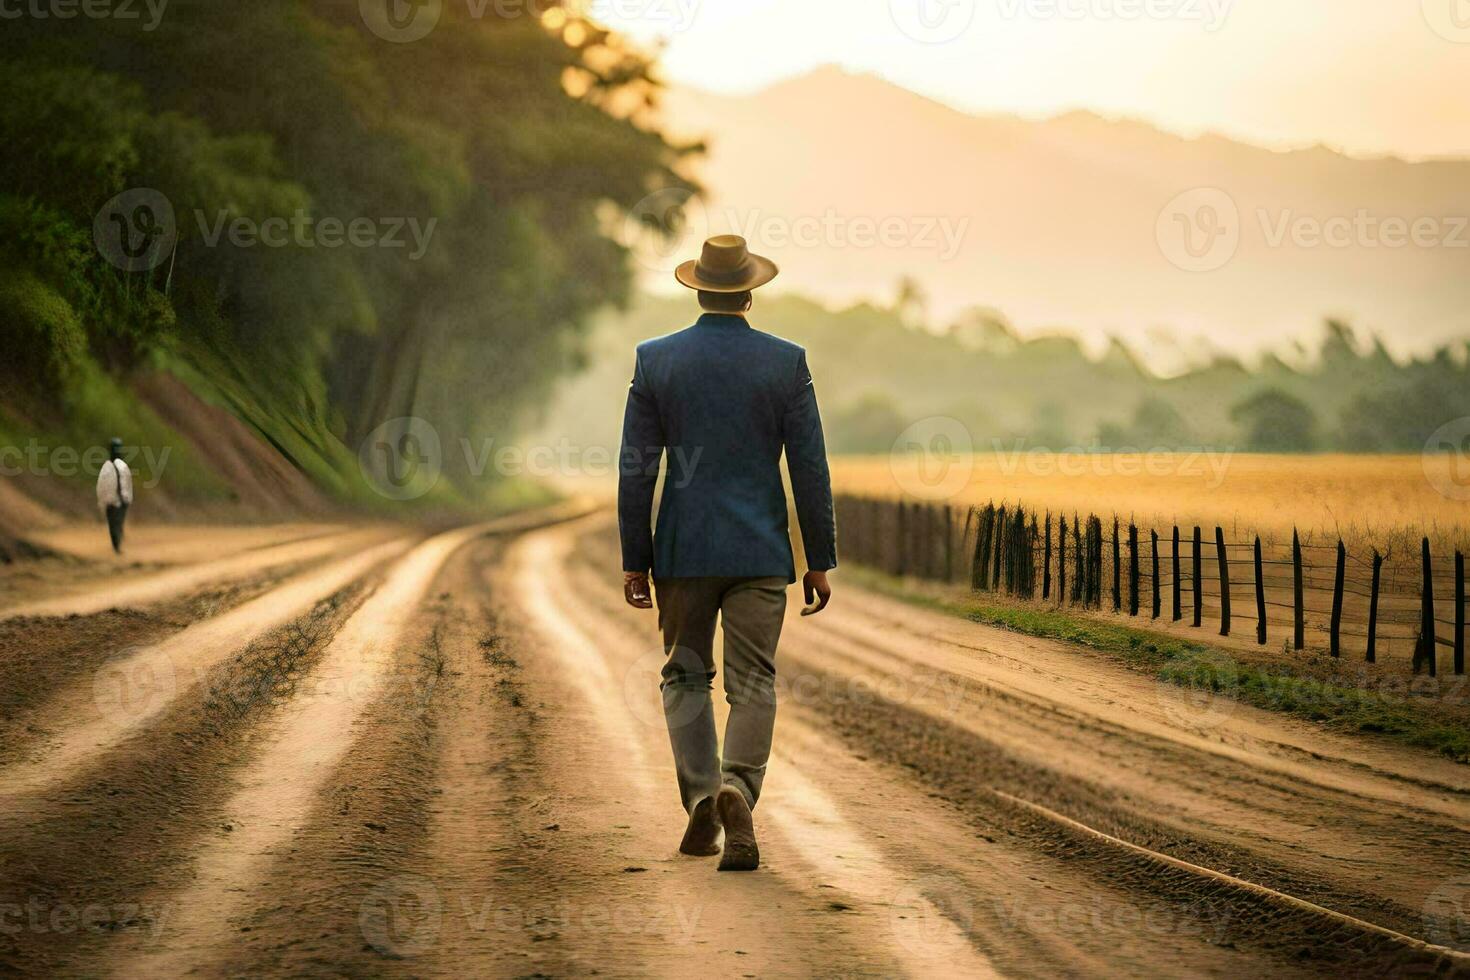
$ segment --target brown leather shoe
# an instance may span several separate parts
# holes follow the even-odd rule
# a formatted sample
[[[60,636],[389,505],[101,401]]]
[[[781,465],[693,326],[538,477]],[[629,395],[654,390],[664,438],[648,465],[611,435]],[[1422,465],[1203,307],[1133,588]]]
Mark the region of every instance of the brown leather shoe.
[[[720,790],[716,798],[716,807],[725,832],[725,841],[719,871],[753,871],[759,867],[760,858],[754,830],[751,810],[742,792],[734,787],[726,785]]]
[[[716,809],[716,801],[714,797],[706,797],[698,802],[691,812],[685,834],[679,849],[682,854],[693,856],[711,856],[721,853],[718,841],[721,828]]]

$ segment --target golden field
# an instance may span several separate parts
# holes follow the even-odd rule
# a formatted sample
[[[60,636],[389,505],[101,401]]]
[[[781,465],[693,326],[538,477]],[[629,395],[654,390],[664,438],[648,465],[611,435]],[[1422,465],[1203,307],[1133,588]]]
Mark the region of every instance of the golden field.
[[[960,455],[919,451],[878,457],[838,457],[832,461],[834,488],[840,493],[915,499],[957,505],[982,505],[989,501],[1019,502],[1030,508],[1133,519],[1141,526],[1223,526],[1228,532],[1259,533],[1268,540],[1289,540],[1294,525],[1307,537],[1320,540],[1337,538],[1398,550],[1425,532],[1438,544],[1464,548],[1470,541],[1470,461],[1462,456],[1268,455],[1224,452],[1103,454],[1031,452]]]

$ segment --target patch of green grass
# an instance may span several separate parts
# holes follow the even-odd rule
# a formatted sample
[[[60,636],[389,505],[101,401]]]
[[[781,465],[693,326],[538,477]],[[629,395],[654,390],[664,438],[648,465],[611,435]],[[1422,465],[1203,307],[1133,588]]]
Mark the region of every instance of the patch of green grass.
[[[1465,763],[1470,761],[1470,726],[1433,699],[1414,695],[1407,684],[1402,692],[1370,687],[1365,679],[1359,687],[1288,664],[1243,663],[1227,649],[1123,624],[1105,622],[1059,609],[1042,608],[979,594],[958,598],[915,591],[898,579],[865,569],[847,569],[843,575],[863,586],[910,603],[987,625],[1028,635],[1072,643],[1104,654],[1130,668],[1152,674],[1161,681],[1318,722],[1340,731],[1382,735]]]

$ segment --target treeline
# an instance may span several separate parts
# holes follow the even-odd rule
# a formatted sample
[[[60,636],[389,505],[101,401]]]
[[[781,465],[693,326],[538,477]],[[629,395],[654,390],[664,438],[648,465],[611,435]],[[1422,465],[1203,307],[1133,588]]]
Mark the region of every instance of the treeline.
[[[27,17],[5,21],[0,61],[0,259],[0,329],[7,352],[0,375],[0,428],[21,429],[42,419],[106,433],[132,410],[116,379],[143,363],[165,363],[242,415],[297,463],[330,485],[356,466],[356,445],[381,422],[401,416],[422,416],[447,440],[501,437],[575,355],[582,322],[592,308],[628,297],[629,276],[623,248],[606,234],[608,221],[675,177],[682,158],[699,148],[673,146],[647,120],[658,90],[647,60],[594,26],[545,2],[516,6],[514,17],[445,3],[437,29],[414,43],[390,43],[367,28],[357,0],[172,0],[152,30],[136,19]],[[178,243],[164,261],[123,270],[96,246],[116,219],[98,212],[117,195],[132,188],[150,188],[173,208]],[[356,224],[366,233],[326,248],[327,232]],[[153,209],[122,221],[160,219]],[[284,221],[294,230],[264,241]],[[447,452],[450,477],[463,461]]]
[[[887,453],[908,426],[934,415],[957,419],[972,433],[977,450],[990,451],[993,443],[1055,449],[1134,450],[1211,447],[1275,451],[1421,452],[1441,425],[1470,415],[1470,370],[1465,343],[1412,361],[1392,357],[1377,339],[1333,321],[1301,351],[1297,367],[1269,355],[1253,366],[1223,356],[1177,377],[1159,377],[1129,348],[1117,342],[1101,357],[1090,355],[1076,339],[1063,335],[1022,339],[995,314],[978,312],[940,332],[919,328],[899,310],[863,305],[835,311],[793,295],[758,299],[752,323],[808,347],[833,452],[857,454]],[[598,323],[592,371],[567,385],[546,431],[595,445],[616,444],[616,412],[626,387],[633,344],[687,325],[697,314],[688,298],[645,300],[627,314],[610,314]]]

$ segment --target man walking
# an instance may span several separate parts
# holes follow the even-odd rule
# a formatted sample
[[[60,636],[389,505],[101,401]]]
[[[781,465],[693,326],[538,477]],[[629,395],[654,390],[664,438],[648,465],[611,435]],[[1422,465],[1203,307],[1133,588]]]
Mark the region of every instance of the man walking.
[[[803,582],[808,615],[824,610],[832,593],[825,573],[836,565],[834,514],[823,433],[812,381],[802,347],[752,328],[747,319],[753,291],[779,274],[773,261],[750,253],[743,238],[727,234],[706,241],[701,258],[678,267],[677,281],[696,291],[704,313],[694,326],[639,345],[626,409],[620,465],[619,512],[627,603],[652,609],[649,576],[652,572],[666,657],[661,686],[681,797],[690,819],[680,850],[693,856],[718,854],[721,829],[725,836],[720,870],[754,870],[760,864],[752,817],[770,754],[776,709],[775,656],[786,606],[786,588],[796,580],[779,458],[785,451],[808,569]],[[724,688],[730,707],[721,756],[711,699],[714,635],[718,618],[724,637]],[[661,455],[668,460],[655,534],[650,518]]]
[[[97,486],[97,496],[99,507],[106,516],[114,552],[121,555],[126,516],[133,499],[133,479],[129,466],[122,458],[123,444],[121,439],[113,438],[110,445],[110,460],[100,468]]]

